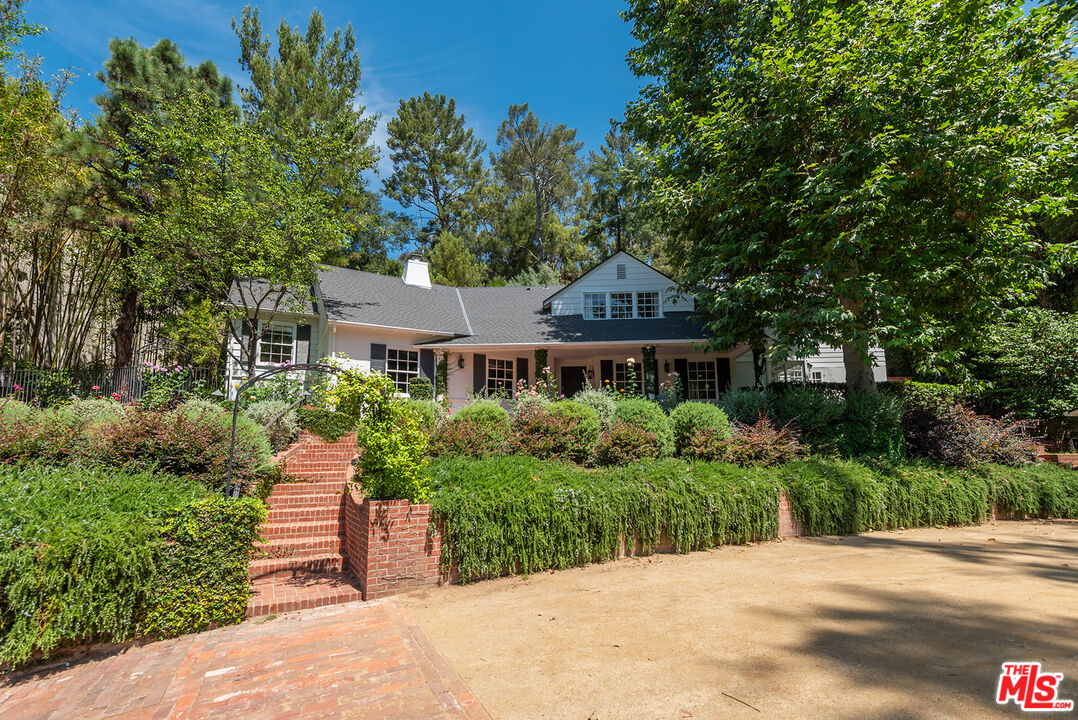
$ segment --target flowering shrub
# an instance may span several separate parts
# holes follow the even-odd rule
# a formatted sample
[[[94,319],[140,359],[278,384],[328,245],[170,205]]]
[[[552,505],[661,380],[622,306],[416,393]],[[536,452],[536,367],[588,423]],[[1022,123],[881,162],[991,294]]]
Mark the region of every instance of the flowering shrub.
[[[684,397],[682,382],[679,374],[675,371],[671,371],[665,380],[660,383],[658,387],[659,395],[658,399],[664,408],[671,409],[679,404]]]
[[[540,411],[513,416],[513,447],[516,452],[541,458],[570,460],[576,462],[582,462],[590,457],[599,438],[601,426],[597,413],[591,408],[571,401],[559,401]]]
[[[528,384],[526,378],[521,378],[517,381],[516,390],[516,398],[523,396],[542,398],[551,401],[565,397],[559,393],[556,378],[549,366],[543,366],[541,370],[541,374],[533,385]]]
[[[635,397],[625,397],[619,399],[616,405],[615,416],[618,421],[642,428],[653,435],[658,445],[659,456],[664,457],[672,455],[674,451],[674,436],[669,418],[658,404],[646,399]]]
[[[603,433],[595,449],[596,462],[601,465],[625,465],[642,459],[657,458],[661,455],[660,445],[655,434],[638,425],[625,422],[619,420]]]
[[[724,440],[730,436],[730,430],[729,423],[724,412],[716,406],[708,403],[698,402],[686,402],[677,406],[671,411],[670,420],[674,435],[676,449],[678,453],[683,453],[690,443],[691,438],[698,433],[705,432],[716,440]]]

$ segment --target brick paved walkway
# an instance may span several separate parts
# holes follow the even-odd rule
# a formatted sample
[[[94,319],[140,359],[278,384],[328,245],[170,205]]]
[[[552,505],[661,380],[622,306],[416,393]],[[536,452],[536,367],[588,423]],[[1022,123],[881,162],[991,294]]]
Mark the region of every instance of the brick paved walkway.
[[[66,668],[18,674],[0,683],[0,716],[6,720],[57,720],[101,718],[155,720],[216,718],[301,719],[330,718],[489,718],[483,709],[403,608],[391,600],[368,603],[351,603],[293,613],[268,621],[250,621],[241,625],[132,648],[108,657],[79,661]]]

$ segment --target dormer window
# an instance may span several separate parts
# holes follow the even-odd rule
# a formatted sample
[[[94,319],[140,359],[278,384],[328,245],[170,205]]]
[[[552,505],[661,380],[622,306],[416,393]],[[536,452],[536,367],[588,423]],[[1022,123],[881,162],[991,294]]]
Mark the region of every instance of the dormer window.
[[[637,292],[637,318],[655,318],[659,317],[659,294],[656,290],[652,292]]]
[[[610,310],[612,319],[631,319],[633,316],[633,292],[615,292],[610,294]]]
[[[607,315],[607,298],[606,293],[584,293],[584,318],[592,320],[597,320],[606,319]]]
[[[661,317],[661,301],[658,291],[618,291],[620,292],[584,293],[583,314],[584,318],[590,320],[621,319],[651,319]]]

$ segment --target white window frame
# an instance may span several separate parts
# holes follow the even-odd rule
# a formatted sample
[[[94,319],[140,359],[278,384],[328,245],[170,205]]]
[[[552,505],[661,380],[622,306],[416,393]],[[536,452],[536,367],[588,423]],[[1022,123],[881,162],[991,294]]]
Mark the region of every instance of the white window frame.
[[[718,375],[715,360],[687,360],[687,376],[685,380],[686,400],[714,400],[718,398]],[[694,378],[694,373],[699,373],[701,368],[693,366],[703,366],[703,378],[698,377]],[[709,394],[705,394],[704,389],[700,387],[701,383],[707,385]]]
[[[635,293],[631,291],[615,291],[609,293],[609,315],[610,319],[633,319],[636,313],[635,306]],[[628,310],[628,315],[615,315],[615,306],[620,310]],[[619,299],[615,300],[616,296]],[[619,304],[615,305],[616,301]]]
[[[616,391],[624,390],[628,392],[630,389],[628,383],[628,363],[624,361],[614,361],[614,387]],[[643,366],[639,363],[634,363],[634,370],[636,377],[637,386],[635,392],[638,394],[643,394]]]
[[[637,291],[635,300],[634,311],[634,317],[641,319],[653,319],[662,317],[662,294],[658,291]],[[643,296],[652,296],[655,298],[654,309],[654,314],[646,316],[641,313]]]
[[[419,351],[406,348],[386,348],[386,373],[393,381],[398,393],[408,396],[408,383],[412,377],[419,377]],[[406,354],[405,359],[400,357],[401,353]],[[391,357],[391,354],[397,354],[397,357]],[[395,364],[395,367],[391,367],[391,363]],[[403,389],[400,387],[403,381]],[[414,363],[414,371],[412,367]]]
[[[630,319],[654,319],[664,317],[663,308],[662,291],[641,291],[615,290],[602,292],[584,292],[582,313],[585,320]],[[655,314],[648,317],[641,316],[640,305],[642,296],[651,296],[655,298]],[[615,296],[621,296],[619,302],[624,303],[626,295],[629,299],[628,307],[630,314],[626,316],[615,316]],[[602,301],[601,305],[594,304],[597,298]],[[601,316],[595,312],[599,309],[603,310]],[[622,303],[621,308],[627,307]]]
[[[257,365],[265,367],[279,367],[284,361],[294,365],[296,356],[298,340],[297,323],[274,322],[263,325],[260,320],[259,337],[256,350]],[[288,358],[280,360],[263,360],[263,348],[269,333],[282,330],[291,333],[291,350]],[[268,343],[272,345],[281,343]]]
[[[486,374],[486,394],[490,396],[504,389],[512,398],[515,385],[515,375],[516,369],[514,360],[510,359],[488,358]]]

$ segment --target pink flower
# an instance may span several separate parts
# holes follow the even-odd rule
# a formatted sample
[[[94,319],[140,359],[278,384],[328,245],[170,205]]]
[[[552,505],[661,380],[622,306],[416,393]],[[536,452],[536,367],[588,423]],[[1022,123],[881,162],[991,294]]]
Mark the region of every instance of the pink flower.
[[[24,388],[16,383],[12,385],[13,389],[15,392],[19,392],[23,390],[23,389]]]
[[[112,394],[111,392],[111,398],[115,401],[119,402],[121,400],[121,396],[117,392],[113,392]]]
[[[98,390],[99,392],[101,388],[100,387],[95,385],[96,386],[91,386],[91,390],[97,392]]]
[[[175,368],[177,372],[184,370],[182,365],[179,365]]]

